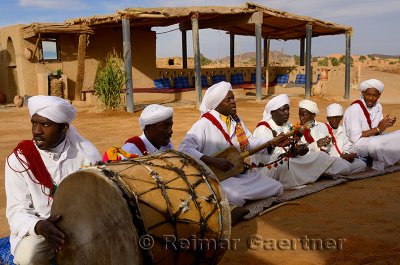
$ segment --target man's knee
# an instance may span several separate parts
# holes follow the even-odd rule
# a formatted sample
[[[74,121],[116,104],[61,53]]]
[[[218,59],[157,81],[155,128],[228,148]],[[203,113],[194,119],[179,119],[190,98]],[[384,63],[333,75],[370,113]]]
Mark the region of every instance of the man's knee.
[[[14,259],[14,263],[18,265],[45,265],[49,264],[54,256],[54,251],[48,243],[43,237],[39,236],[35,236],[31,235],[32,236],[28,236],[21,240],[15,251]]]

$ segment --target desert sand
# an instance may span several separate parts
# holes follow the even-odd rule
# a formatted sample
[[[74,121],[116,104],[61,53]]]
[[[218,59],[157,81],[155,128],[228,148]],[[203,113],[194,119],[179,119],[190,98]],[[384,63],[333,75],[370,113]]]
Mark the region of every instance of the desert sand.
[[[400,172],[364,180],[349,182],[297,200],[298,205],[285,205],[260,217],[239,223],[232,230],[232,239],[237,239],[238,244],[226,253],[220,264],[394,264],[400,262]],[[120,111],[106,111],[96,108],[78,107],[78,117],[73,123],[83,135],[95,144],[102,154],[111,145],[122,145],[127,138],[141,133],[138,124],[139,112],[131,114]],[[31,139],[30,122],[27,108],[6,107],[0,109],[0,182],[4,183],[4,164],[7,157],[21,139]],[[380,79],[387,85],[381,99],[384,112],[400,118],[399,96],[398,85],[400,81],[400,75],[366,70],[361,73],[361,79],[376,78]],[[173,143],[177,147],[189,128],[199,117],[199,113],[190,102],[170,103],[175,108]],[[253,130],[260,118],[268,97],[257,103],[252,95],[239,98],[237,103],[239,113],[249,129]],[[9,232],[5,212],[6,201],[3,183],[0,187],[0,236],[6,236]],[[345,107],[352,103],[341,98],[313,98],[318,104],[322,113],[316,119],[323,120],[326,113],[326,105],[337,101]],[[298,103],[302,98],[291,97],[291,122],[297,122]],[[359,98],[359,92],[355,90],[351,92],[351,99]],[[400,129],[399,121],[390,131]],[[252,246],[248,244],[251,238],[255,239]]]

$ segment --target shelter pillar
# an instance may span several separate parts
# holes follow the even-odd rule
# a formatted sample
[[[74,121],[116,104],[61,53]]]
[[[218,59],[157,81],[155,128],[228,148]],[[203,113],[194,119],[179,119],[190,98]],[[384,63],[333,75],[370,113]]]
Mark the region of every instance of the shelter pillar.
[[[261,82],[262,78],[261,55],[261,46],[262,40],[261,42],[262,28],[262,23],[255,23],[256,46],[256,101],[261,101],[262,97],[262,91]]]
[[[197,107],[199,107],[201,103],[202,99],[202,90],[201,73],[200,56],[199,31],[198,14],[194,14],[191,18],[192,29],[193,43],[194,62],[195,64],[195,88],[197,97],[196,98],[196,103]]]
[[[350,74],[351,56],[351,38],[350,33],[347,33],[346,36],[346,46],[345,65],[345,99],[349,99],[350,95]]]
[[[303,37],[304,38],[300,38],[300,66],[304,66],[305,45],[305,38]]]
[[[125,69],[126,91],[126,106],[127,112],[133,113],[134,111],[133,91],[132,70],[131,48],[130,29],[130,20],[126,18],[122,18],[123,45],[124,63]]]
[[[312,26],[311,24],[307,24],[306,27],[306,63],[305,72],[306,76],[305,91],[305,97],[306,99],[310,99],[311,97],[311,82],[312,78],[311,63],[311,48],[312,30]]]
[[[264,61],[265,71],[265,75],[266,91],[268,95],[269,93],[269,86],[268,88],[269,80],[269,67],[270,49],[270,37],[266,37],[265,39],[264,37]]]
[[[84,78],[85,68],[85,59],[87,40],[87,35],[85,34],[81,34],[79,35],[78,48],[78,54],[77,63],[78,61],[77,70],[77,75],[75,93],[75,98],[73,99],[80,101],[82,97],[82,91]]]
[[[235,52],[234,48],[235,42],[234,44],[235,39],[235,35],[234,34],[230,34],[230,67],[235,67]]]
[[[187,69],[187,37],[186,30],[183,30],[181,31],[182,35],[182,67],[183,69]]]

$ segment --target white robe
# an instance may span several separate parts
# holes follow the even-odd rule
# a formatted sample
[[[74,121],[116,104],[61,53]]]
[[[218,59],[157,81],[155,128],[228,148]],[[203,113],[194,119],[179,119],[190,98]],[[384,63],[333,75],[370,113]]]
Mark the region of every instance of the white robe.
[[[353,149],[353,145],[348,138],[342,126],[340,126],[336,129],[332,129],[333,134],[336,140],[336,145],[340,152],[343,153],[352,153],[356,152]],[[348,162],[350,167],[350,174],[353,173],[364,171],[366,168],[366,163],[360,159],[356,158],[352,162]],[[326,152],[327,152],[331,155],[336,157],[340,157],[340,155],[333,143],[331,142],[327,147]]]
[[[26,172],[19,173],[14,172],[23,169],[20,163],[14,154],[11,154],[5,164],[5,188],[7,201],[6,214],[10,227],[11,232],[10,236],[11,252],[14,256],[18,243],[27,235],[36,235],[34,228],[38,221],[48,218],[50,214],[52,202],[42,191],[40,185],[33,182]],[[91,161],[81,152],[75,147],[70,144],[68,137],[66,140],[55,148],[52,152],[41,150],[37,148],[44,163],[53,180],[54,184],[58,186],[62,180],[72,173],[78,170],[81,166],[94,164],[97,161]],[[47,195],[50,191],[46,189]],[[97,155],[100,159],[100,154]]]
[[[143,134],[139,136],[142,140],[149,154],[151,154],[164,151],[169,150],[174,148],[172,142],[169,142],[168,145],[160,147],[160,149],[158,149],[151,144],[151,143],[147,138],[144,133]],[[122,147],[123,150],[131,154],[136,154],[140,156],[143,156],[139,149],[135,144],[131,143],[125,143]]]
[[[227,195],[229,202],[237,206],[243,206],[247,200],[254,200],[267,198],[273,196],[281,195],[283,189],[281,184],[277,181],[271,178],[266,178],[259,170],[255,169],[254,170],[246,172],[227,179],[221,182],[221,184]],[[219,129],[206,118],[201,118],[192,126],[179,146],[180,151],[199,159],[204,155],[212,156],[220,151],[224,150],[230,146]],[[249,140],[250,149],[256,147],[264,143],[265,140],[254,138],[242,122],[243,128]],[[230,130],[230,138],[234,146],[240,150],[240,146],[235,135],[235,130],[236,122],[232,119]],[[216,110],[209,111],[218,121],[228,134],[228,129],[225,123],[221,119],[220,115]]]
[[[344,169],[347,173],[348,167],[343,168],[341,164],[337,165],[334,158],[330,156],[326,153],[321,151],[313,151],[315,152],[310,152],[303,156],[299,156],[294,158],[290,158],[288,162],[286,160],[283,164],[279,164],[277,168],[275,168],[276,172],[273,176],[279,181],[280,181],[285,189],[293,188],[299,186],[315,182],[323,173],[332,174],[338,174]],[[266,164],[276,160],[280,154],[285,153],[284,148],[276,147],[272,154],[268,154],[267,151],[253,155],[251,158],[251,162],[257,164],[261,163]],[[267,122],[277,134],[290,132],[291,123],[287,123],[281,126],[277,125],[271,118]],[[258,137],[264,137],[264,139],[271,139],[273,135],[271,130],[265,126],[260,126],[255,129],[253,136]],[[266,169],[265,167],[261,169],[264,173]]]
[[[361,137],[363,131],[366,131],[370,129],[366,118],[361,108],[358,104],[353,104],[345,111],[344,118],[344,124],[343,122],[344,129],[350,140],[354,145],[354,149],[358,155],[363,157],[370,156],[373,158],[372,168],[376,170],[382,170],[386,167],[396,164],[400,161],[400,153],[398,145],[400,141],[400,131],[398,130],[393,132],[367,137]],[[382,108],[381,104],[378,101],[375,106],[371,108],[366,107],[370,116],[372,129],[373,128],[377,127],[380,121],[383,119]],[[364,100],[362,100],[365,106],[366,106]]]

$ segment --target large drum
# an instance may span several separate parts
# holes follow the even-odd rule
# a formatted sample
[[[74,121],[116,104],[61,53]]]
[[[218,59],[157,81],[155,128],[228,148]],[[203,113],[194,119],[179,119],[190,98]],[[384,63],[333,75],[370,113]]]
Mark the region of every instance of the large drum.
[[[230,235],[230,213],[228,201],[218,181],[211,171],[203,163],[177,151],[169,151],[160,154],[138,158],[123,162],[109,164],[81,170],[70,175],[60,184],[55,195],[52,207],[52,215],[61,214],[63,217],[59,224],[60,229],[66,234],[66,241],[62,251],[57,254],[57,265],[70,264],[122,265],[135,264],[216,264],[225,252]]]

